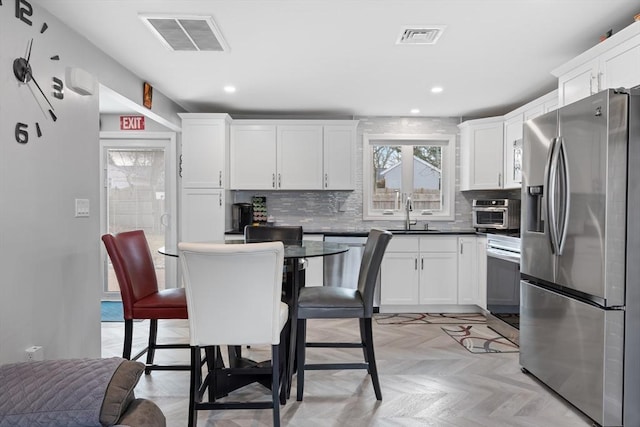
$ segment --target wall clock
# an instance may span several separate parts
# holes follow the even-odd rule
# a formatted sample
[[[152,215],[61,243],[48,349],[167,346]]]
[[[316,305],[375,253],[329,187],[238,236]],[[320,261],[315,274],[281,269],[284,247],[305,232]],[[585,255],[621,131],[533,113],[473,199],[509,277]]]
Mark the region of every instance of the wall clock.
[[[33,6],[26,0],[14,0],[14,6],[15,18],[27,26],[32,35],[25,38],[24,42],[25,50],[24,56],[15,58],[12,65],[14,75],[21,90],[30,91],[33,99],[31,110],[31,117],[25,117],[23,121],[18,121],[15,126],[15,138],[18,143],[27,144],[32,137],[43,137],[44,122],[54,123],[58,120],[58,116],[54,104],[64,99],[64,84],[62,78],[55,76],[46,76],[40,73],[38,67],[34,67],[34,59],[47,55],[43,60],[60,61],[59,55],[43,52],[46,48],[41,43],[47,34],[48,25],[45,21],[40,24],[35,22]],[[38,59],[35,63],[42,67],[44,62]],[[4,2],[0,0],[0,7]],[[45,67],[49,70],[54,67]]]

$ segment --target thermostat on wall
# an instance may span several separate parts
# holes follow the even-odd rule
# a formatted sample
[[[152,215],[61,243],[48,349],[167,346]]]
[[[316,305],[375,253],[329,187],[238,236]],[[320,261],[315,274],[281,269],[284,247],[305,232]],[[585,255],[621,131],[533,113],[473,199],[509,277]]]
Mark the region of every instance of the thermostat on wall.
[[[81,95],[91,95],[95,92],[96,80],[93,75],[82,69],[77,67],[67,67],[65,73],[66,85],[68,88]]]

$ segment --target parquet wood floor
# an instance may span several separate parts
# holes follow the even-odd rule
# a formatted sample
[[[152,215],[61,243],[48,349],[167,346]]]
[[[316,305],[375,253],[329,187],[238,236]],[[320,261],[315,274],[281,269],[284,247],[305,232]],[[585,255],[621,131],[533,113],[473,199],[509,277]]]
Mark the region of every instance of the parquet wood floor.
[[[471,354],[441,330],[441,325],[379,325],[374,321],[374,341],[383,396],[383,402],[376,401],[370,381],[365,371],[307,371],[306,376],[304,402],[295,402],[295,377],[290,401],[280,409],[282,425],[293,427],[394,427],[398,426],[479,427],[581,427],[593,425],[589,419],[531,377],[520,372],[517,353]],[[187,425],[189,374],[185,371],[168,372],[156,371],[141,378],[135,390],[137,396],[151,399],[164,411],[169,427],[181,427]],[[231,410],[212,412],[200,412],[198,426],[241,427],[271,426],[271,410]],[[310,321],[308,325],[308,340],[353,340],[358,336],[357,321],[349,320]],[[122,349],[123,323],[102,323],[103,357],[120,356]],[[188,321],[159,321],[159,342],[188,342]],[[357,349],[309,349],[308,363],[325,359],[341,361],[360,361],[361,351]],[[189,363],[188,350],[163,350],[156,353],[158,363]],[[134,352],[143,346],[148,332],[148,321],[134,322]],[[236,392],[234,396],[268,396],[263,386],[255,385]],[[268,348],[251,348],[246,354],[257,360],[269,358]]]

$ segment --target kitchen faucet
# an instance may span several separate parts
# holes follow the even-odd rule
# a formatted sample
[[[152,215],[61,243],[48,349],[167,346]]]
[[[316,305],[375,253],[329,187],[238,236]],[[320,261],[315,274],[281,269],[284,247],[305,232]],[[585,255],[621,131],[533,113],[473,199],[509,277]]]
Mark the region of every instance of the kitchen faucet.
[[[407,195],[405,206],[405,228],[406,230],[410,230],[411,223],[410,218],[410,213],[412,210],[412,204],[411,197]]]

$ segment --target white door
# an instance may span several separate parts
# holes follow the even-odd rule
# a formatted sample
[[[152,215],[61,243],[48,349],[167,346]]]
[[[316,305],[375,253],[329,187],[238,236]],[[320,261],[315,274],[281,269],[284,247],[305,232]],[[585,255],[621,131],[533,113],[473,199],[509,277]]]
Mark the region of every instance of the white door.
[[[140,229],[144,231],[153,259],[160,289],[176,287],[177,281],[177,263],[175,259],[157,253],[161,246],[176,247],[177,234],[176,183],[176,152],[175,133],[143,133],[137,134],[114,132],[102,132],[101,137],[101,234],[119,232]],[[120,299],[118,284],[106,251],[103,249],[103,273],[102,289],[104,299]]]

